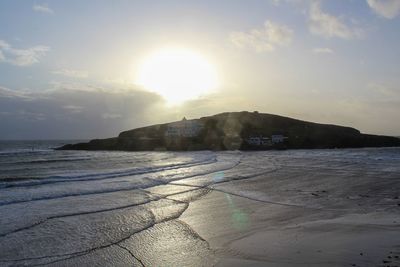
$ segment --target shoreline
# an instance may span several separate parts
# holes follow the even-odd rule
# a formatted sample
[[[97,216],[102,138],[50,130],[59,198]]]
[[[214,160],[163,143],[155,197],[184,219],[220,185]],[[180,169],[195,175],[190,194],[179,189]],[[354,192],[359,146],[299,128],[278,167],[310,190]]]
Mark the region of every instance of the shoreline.
[[[0,206],[0,212],[5,215],[0,218],[0,262],[3,266],[46,264],[52,266],[91,266],[95,265],[130,266],[356,266],[379,266],[386,260],[390,266],[399,265],[400,247],[398,240],[400,224],[400,169],[399,165],[400,155],[384,149],[351,150],[314,150],[274,152],[245,152],[225,153],[221,152],[177,153],[166,157],[162,163],[175,168],[160,168],[144,173],[123,172],[121,176],[90,176],[83,179],[66,179],[64,183],[43,183],[11,188],[2,188],[0,200],[8,202]],[[123,155],[130,159],[129,153],[116,153],[117,163]],[[155,162],[153,153],[147,153],[147,157]],[[99,160],[104,164],[104,159],[112,160],[108,156]]]

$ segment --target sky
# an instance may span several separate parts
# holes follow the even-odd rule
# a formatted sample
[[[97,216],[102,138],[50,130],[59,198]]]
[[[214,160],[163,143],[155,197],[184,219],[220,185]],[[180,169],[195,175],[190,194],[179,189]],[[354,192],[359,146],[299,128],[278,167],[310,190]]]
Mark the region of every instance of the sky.
[[[276,114],[310,121],[354,127],[365,133],[400,136],[400,0],[218,0],[95,0],[36,1],[24,0],[1,0],[0,5],[0,139],[87,139],[117,136],[121,131],[143,126],[178,120],[185,116],[189,119],[230,111],[255,111]],[[167,47],[176,47],[192,51],[206,60],[218,77],[218,86],[180,102],[171,104],[165,94],[149,89],[135,80],[148,56]],[[192,81],[201,83],[204,76],[194,74]],[[161,74],[155,72],[154,79],[159,79]]]

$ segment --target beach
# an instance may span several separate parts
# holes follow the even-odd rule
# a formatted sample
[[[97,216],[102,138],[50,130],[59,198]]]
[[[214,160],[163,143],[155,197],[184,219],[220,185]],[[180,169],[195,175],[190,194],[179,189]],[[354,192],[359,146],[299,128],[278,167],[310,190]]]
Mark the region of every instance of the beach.
[[[400,266],[400,150],[396,148],[366,148],[361,149],[301,150],[243,152],[239,151],[219,152],[206,151],[194,152],[112,152],[58,151],[48,150],[1,152],[0,165],[3,171],[0,184],[0,266],[244,266]]]
[[[311,0],[190,0],[115,1],[43,0],[0,0],[0,67],[0,267],[44,266],[49,267],[377,267],[400,267],[400,0],[351,0],[345,1]]]

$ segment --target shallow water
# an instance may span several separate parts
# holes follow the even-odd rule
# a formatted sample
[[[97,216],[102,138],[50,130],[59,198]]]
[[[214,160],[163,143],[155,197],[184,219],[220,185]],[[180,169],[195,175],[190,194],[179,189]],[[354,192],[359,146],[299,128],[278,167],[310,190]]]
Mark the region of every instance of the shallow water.
[[[349,197],[360,198],[359,194],[350,192],[351,187],[365,188],[376,179],[374,194],[381,194],[380,201],[371,198],[371,205],[392,203],[384,198],[397,199],[399,194],[400,148],[373,149],[265,151],[261,152],[213,152],[209,151],[193,152],[141,152],[57,151],[50,149],[60,143],[42,143],[31,148],[32,144],[28,142],[24,144],[2,144],[0,154],[0,261],[3,266],[47,264],[64,265],[146,265],[157,265],[177,261],[177,266],[200,265],[206,266],[215,263],[215,254],[206,241],[187,225],[177,220],[193,201],[205,195],[212,190],[260,202],[314,208],[328,207],[333,210],[343,208],[355,208],[342,200]],[[239,210],[236,214],[238,225],[243,228],[248,222],[247,215]],[[257,178],[264,179],[263,191],[258,185],[250,182]],[[309,198],[311,193],[323,196],[318,202]],[[323,187],[318,181],[325,183],[331,174],[332,185]],[[343,180],[350,188],[334,189],[337,179],[337,187],[343,187]],[[172,248],[179,251],[179,256],[170,253]],[[329,186],[330,198],[323,198]],[[348,179],[363,170],[357,179]],[[280,173],[279,179],[273,179],[274,173]],[[321,173],[326,173],[326,177],[320,177]],[[139,248],[146,247],[145,253]],[[238,186],[236,182],[246,182]]]

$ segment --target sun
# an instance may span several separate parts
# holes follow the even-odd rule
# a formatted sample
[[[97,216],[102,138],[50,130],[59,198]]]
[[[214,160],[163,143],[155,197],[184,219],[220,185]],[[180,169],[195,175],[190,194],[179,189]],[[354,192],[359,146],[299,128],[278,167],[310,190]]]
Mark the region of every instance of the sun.
[[[155,51],[144,60],[140,66],[135,79],[135,83],[150,91],[154,92],[162,96],[170,104],[180,104],[187,100],[194,99],[206,94],[210,93],[218,87],[217,72],[213,65],[204,57],[199,53],[187,49],[179,48],[166,48]]]

